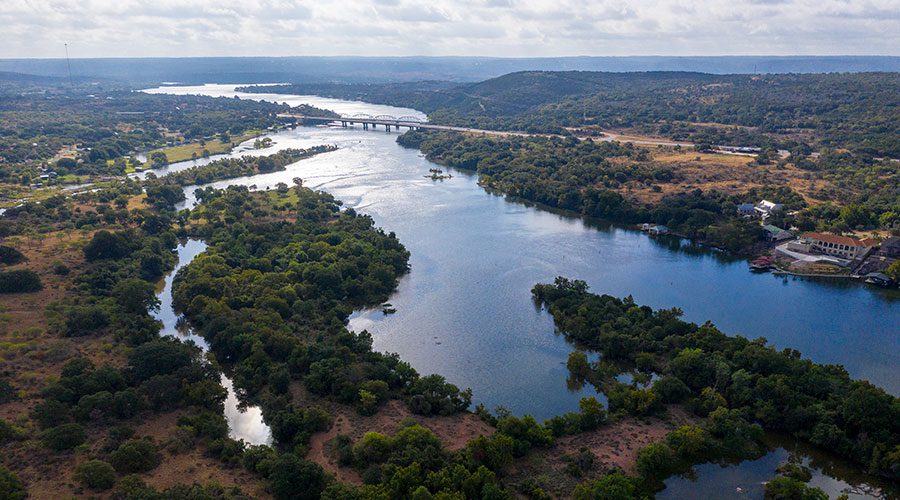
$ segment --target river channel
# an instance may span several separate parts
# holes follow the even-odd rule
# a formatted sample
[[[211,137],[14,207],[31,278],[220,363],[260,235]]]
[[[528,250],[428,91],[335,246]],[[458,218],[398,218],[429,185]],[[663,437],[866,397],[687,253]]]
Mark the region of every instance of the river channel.
[[[437,182],[425,177],[429,168],[439,168],[417,152],[396,145],[397,131],[333,127],[300,127],[269,134],[276,146],[262,151],[243,145],[230,154],[270,154],[281,148],[334,144],[340,149],[301,161],[284,171],[212,183],[216,188],[238,183],[265,189],[301,176],[306,186],[327,191],[348,206],[373,217],[377,225],[394,232],[411,252],[411,268],[390,300],[398,312],[385,317],[380,308],[354,313],[350,329],[371,331],[377,350],[396,352],[422,373],[440,373],[457,385],[474,389],[474,401],[492,408],[500,404],[518,414],[530,413],[540,420],[576,408],[579,397],[593,393],[592,389],[568,390],[564,360],[573,348],[554,332],[552,317],[532,304],[530,287],[559,275],[586,280],[594,292],[621,296],[632,295],[638,304],[681,308],[687,321],[711,321],[726,333],[766,338],[778,348],[794,348],[817,362],[842,364],[854,378],[867,379],[894,394],[900,393],[900,295],[853,282],[810,280],[749,273],[746,263],[675,240],[656,240],[632,229],[557,213],[485,192],[471,173],[452,171],[452,179]],[[147,92],[248,98],[317,106],[346,114],[358,113],[424,116],[415,110],[308,96],[236,93],[230,84],[187,87],[161,87]],[[737,470],[761,462],[769,479],[775,472],[768,462],[753,461],[734,466]],[[156,174],[183,169],[207,160],[174,164]],[[847,482],[835,480],[828,492],[848,490]],[[676,491],[682,478],[672,478],[666,492]],[[188,187],[186,207],[193,205],[193,187]],[[699,481],[714,475],[702,470]],[[788,453],[780,446],[774,453]]]

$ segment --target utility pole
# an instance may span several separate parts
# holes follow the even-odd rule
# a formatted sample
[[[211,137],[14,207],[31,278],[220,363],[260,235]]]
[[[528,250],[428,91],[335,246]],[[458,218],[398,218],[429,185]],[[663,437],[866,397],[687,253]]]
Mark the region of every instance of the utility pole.
[[[68,52],[67,43],[64,43],[66,58],[68,74],[70,85],[70,86],[74,86],[73,83],[71,69]]]

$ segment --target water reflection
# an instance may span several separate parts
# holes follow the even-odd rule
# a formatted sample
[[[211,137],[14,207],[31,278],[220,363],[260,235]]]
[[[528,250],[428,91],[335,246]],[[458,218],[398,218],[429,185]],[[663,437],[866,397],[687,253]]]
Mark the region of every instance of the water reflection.
[[[879,481],[863,474],[857,466],[831,454],[812,447],[788,436],[769,434],[765,439],[771,450],[758,460],[748,460],[738,463],[697,465],[684,475],[672,477],[665,481],[666,488],[655,496],[660,499],[709,498],[742,500],[763,498],[765,482],[777,477],[776,469],[783,463],[789,462],[809,468],[813,478],[807,484],[823,489],[831,499],[846,493],[851,499],[876,498],[900,498],[900,488],[895,484]]]
[[[209,347],[205,339],[194,333],[182,316],[176,313],[173,306],[172,287],[174,278],[178,271],[206,249],[207,245],[200,240],[190,239],[177,246],[178,263],[174,269],[164,277],[162,289],[156,294],[160,301],[160,308],[152,315],[164,324],[160,334],[175,337],[186,342],[192,342],[204,352],[209,352]],[[260,407],[242,405],[231,381],[223,372],[220,382],[227,391],[224,412],[228,424],[230,437],[252,444],[271,444],[272,440],[270,428],[264,423]]]

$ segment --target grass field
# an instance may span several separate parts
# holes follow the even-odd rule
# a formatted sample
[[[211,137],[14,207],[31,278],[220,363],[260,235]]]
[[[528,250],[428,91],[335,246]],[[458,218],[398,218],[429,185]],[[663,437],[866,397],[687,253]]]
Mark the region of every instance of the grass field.
[[[207,150],[210,155],[221,154],[230,152],[233,146],[252,138],[256,135],[248,133],[240,136],[234,137],[228,142],[223,142],[217,139],[210,140],[203,143],[199,142],[193,142],[171,147],[163,148],[151,151],[148,155],[157,152],[161,152],[165,153],[170,163],[184,161],[193,159],[195,154],[197,158],[203,157],[203,151]]]

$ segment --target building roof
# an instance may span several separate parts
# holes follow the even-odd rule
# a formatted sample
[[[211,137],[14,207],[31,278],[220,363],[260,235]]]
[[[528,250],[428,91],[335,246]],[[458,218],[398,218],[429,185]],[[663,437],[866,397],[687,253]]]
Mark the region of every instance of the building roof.
[[[757,205],[757,207],[764,209],[772,210],[773,209],[782,207],[783,205],[779,203],[775,203],[768,200],[761,200]]]
[[[877,240],[869,238],[862,239],[862,240],[847,236],[843,236],[825,233],[808,232],[801,235],[802,237],[816,240],[828,243],[859,247],[869,247],[878,244]]]
[[[776,226],[769,224],[763,226],[764,230],[773,234],[777,234],[789,232]]]
[[[744,204],[739,204],[737,208],[740,210],[750,210],[754,209],[754,205],[750,203],[742,203]]]
[[[882,249],[900,247],[900,237],[892,237],[885,240],[881,243]]]

